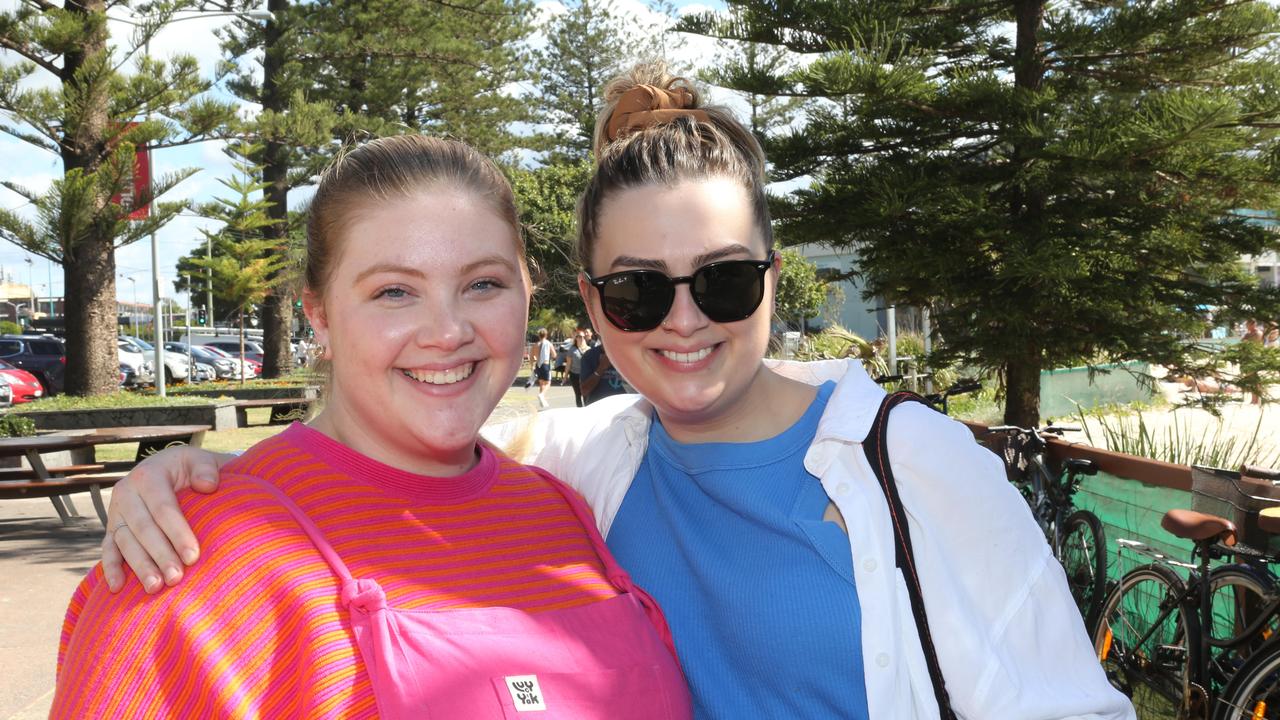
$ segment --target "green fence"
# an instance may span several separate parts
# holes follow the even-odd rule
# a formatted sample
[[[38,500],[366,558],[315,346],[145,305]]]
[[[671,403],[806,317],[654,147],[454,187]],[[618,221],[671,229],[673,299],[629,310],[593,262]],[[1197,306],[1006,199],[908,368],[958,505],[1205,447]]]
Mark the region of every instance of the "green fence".
[[[1109,404],[1125,404],[1137,401],[1146,401],[1152,397],[1153,391],[1150,385],[1143,386],[1135,376],[1150,373],[1149,364],[1133,362],[1122,364],[1108,364],[1096,366],[1092,379],[1087,367],[1064,368],[1041,372],[1041,388],[1040,411],[1042,417],[1061,417],[1073,415],[1077,412],[1077,404],[1086,409]]]
[[[1094,512],[1103,523],[1106,536],[1109,579],[1116,580],[1137,565],[1146,564],[1151,559],[1129,549],[1119,550],[1115,540],[1121,538],[1140,541],[1173,558],[1190,562],[1192,543],[1173,536],[1161,528],[1160,524],[1163,514],[1171,509],[1191,507],[1191,494],[1187,491],[1150,485],[1134,480],[1099,472],[1096,476],[1084,477],[1074,501],[1076,506]]]

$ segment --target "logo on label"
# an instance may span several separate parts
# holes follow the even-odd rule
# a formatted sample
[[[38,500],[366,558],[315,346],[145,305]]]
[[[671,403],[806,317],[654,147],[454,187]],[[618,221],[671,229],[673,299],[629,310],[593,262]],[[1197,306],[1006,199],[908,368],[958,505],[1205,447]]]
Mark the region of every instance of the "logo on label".
[[[526,711],[546,710],[546,706],[535,674],[534,675],[508,676],[504,678],[508,689],[510,693],[516,710],[521,712]]]

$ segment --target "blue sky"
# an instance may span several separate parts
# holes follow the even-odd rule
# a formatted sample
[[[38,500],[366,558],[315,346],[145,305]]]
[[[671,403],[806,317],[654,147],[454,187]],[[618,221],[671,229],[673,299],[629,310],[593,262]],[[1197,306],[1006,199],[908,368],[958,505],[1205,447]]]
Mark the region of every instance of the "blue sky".
[[[192,167],[200,169],[165,198],[190,198],[200,201],[212,199],[220,190],[217,180],[230,174],[231,166],[221,151],[221,143],[210,142],[159,151],[153,154],[153,172],[162,173]],[[227,22],[225,18],[194,17],[171,25],[152,41],[151,54],[163,58],[183,52],[195,56],[205,73],[210,74],[221,55],[213,32]],[[62,171],[59,158],[5,135],[0,135],[0,157],[5,158],[0,177],[35,190],[43,190]],[[50,278],[54,297],[63,295],[62,267],[0,240],[0,271],[18,283],[33,283],[37,293],[47,297]],[[181,216],[157,234],[163,296],[173,296],[174,266],[179,258],[204,243],[199,228],[214,226],[201,218]],[[139,302],[150,302],[152,279],[150,245],[145,240],[117,250],[118,273],[117,294],[122,301],[133,301],[135,294]],[[713,42],[704,38],[690,38],[675,61],[688,68],[710,61],[716,49]],[[720,0],[677,0],[672,3],[680,13],[725,7]],[[0,186],[0,207],[22,213],[30,207],[22,197]],[[624,12],[651,13],[644,0],[612,0]],[[117,22],[110,24],[115,43],[127,42],[130,26]],[[564,7],[556,0],[538,2],[539,8],[552,13]],[[0,49],[0,64],[8,65],[18,60],[15,54]],[[0,11],[16,8],[17,0],[0,0]],[[294,199],[302,201],[307,193],[292,193]],[[110,14],[125,16],[119,7]],[[730,98],[716,97],[720,102],[731,102]],[[186,304],[186,297],[178,296],[179,302]],[[38,70],[36,77],[48,75]]]

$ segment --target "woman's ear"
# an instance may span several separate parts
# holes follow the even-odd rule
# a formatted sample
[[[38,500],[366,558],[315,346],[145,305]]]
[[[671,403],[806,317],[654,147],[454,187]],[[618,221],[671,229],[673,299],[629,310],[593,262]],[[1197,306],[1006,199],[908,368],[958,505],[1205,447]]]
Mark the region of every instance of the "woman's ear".
[[[309,288],[304,288],[302,295],[303,311],[309,322],[314,332],[314,337],[317,344],[324,348],[326,353],[331,344],[328,335],[327,316],[324,309],[322,298],[315,293]]]
[[[580,272],[578,275],[578,289],[591,323],[591,327],[597,328],[597,334],[602,326],[597,318],[595,305],[592,301],[593,294],[591,285],[588,281],[585,273]]]

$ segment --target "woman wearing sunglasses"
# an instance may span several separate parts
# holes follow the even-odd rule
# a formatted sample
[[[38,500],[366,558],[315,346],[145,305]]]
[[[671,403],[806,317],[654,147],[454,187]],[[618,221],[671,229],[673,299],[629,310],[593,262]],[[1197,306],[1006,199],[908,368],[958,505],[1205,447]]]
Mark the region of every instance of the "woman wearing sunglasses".
[[[972,719],[1130,718],[1133,709],[1108,683],[1096,661],[1061,571],[997,458],[977,445],[965,427],[915,403],[900,406],[888,423],[884,395],[855,362],[774,365],[765,361],[778,268],[766,202],[763,155],[751,133],[722,109],[700,106],[693,88],[658,65],[643,65],[609,86],[596,134],[597,168],[579,204],[580,291],[613,365],[640,394],[606,398],[586,408],[545,411],[524,427],[502,426],[492,434],[526,459],[563,477],[583,493],[619,562],[658,599],[669,619],[699,718],[963,718]],[[171,485],[211,491],[215,457],[182,449],[147,462],[116,490],[111,513],[129,527],[103,542],[111,581],[121,580],[120,554],[159,590],[160,564],[175,581],[181,574],[178,557],[193,561],[197,546],[172,503]],[[885,476],[896,479],[896,493],[885,491]],[[910,552],[899,549],[909,529]]]

